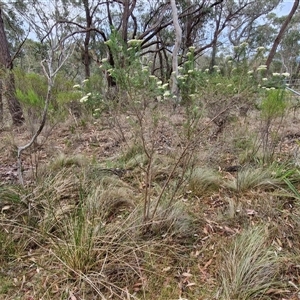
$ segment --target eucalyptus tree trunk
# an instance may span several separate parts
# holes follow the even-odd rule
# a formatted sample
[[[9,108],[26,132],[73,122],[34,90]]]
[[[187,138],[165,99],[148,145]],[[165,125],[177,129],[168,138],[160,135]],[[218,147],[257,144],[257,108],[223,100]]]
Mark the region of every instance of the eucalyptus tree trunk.
[[[3,105],[2,92],[1,92],[3,88],[2,85],[2,81],[0,78],[0,124],[3,124]]]
[[[277,48],[279,45],[287,28],[291,21],[299,5],[299,2],[300,0],[295,0],[292,8],[290,12],[282,25],[278,34],[269,53],[268,57],[266,61],[266,65],[268,70],[269,70],[271,64],[276,53]]]
[[[84,46],[84,50],[83,60],[85,71],[85,79],[91,78],[90,77],[90,65],[91,61],[90,60],[89,47],[91,36],[91,31],[89,30],[85,32]],[[92,24],[92,18],[89,5],[89,1],[84,0],[83,3],[85,11],[86,17],[86,28],[91,28]]]
[[[4,28],[4,23],[2,17],[2,11],[0,6],[0,80],[2,80],[2,88],[0,92],[2,95],[1,99],[7,101],[10,114],[12,118],[13,124],[18,126],[23,124],[24,120],[22,109],[19,102],[16,98],[15,91],[15,83],[14,74],[12,73],[13,65],[11,57],[9,50],[8,43]],[[0,114],[3,113],[3,109],[0,109]],[[0,120],[4,118],[0,116]]]
[[[175,0],[171,0],[170,3],[171,3],[172,13],[173,23],[175,31],[175,43],[172,54],[172,71],[171,82],[172,84],[171,88],[171,92],[172,94],[177,96],[177,102],[178,100],[178,85],[177,81],[178,73],[178,53],[180,48],[182,37],[182,31],[179,22],[178,17],[178,13]]]
[[[215,24],[215,28],[212,43],[212,48],[210,66],[210,72],[212,72],[214,67],[216,63],[217,50],[218,46],[218,40],[220,32],[221,23],[222,13],[223,7],[221,2],[219,11],[217,6],[213,7],[215,15],[214,18]]]
[[[133,12],[134,8],[135,10],[136,2],[138,1],[134,0],[130,2],[129,0],[125,0],[123,1],[124,9],[123,7],[122,22],[122,31],[121,29],[122,38],[124,41],[126,43],[128,39],[128,28],[129,18]]]

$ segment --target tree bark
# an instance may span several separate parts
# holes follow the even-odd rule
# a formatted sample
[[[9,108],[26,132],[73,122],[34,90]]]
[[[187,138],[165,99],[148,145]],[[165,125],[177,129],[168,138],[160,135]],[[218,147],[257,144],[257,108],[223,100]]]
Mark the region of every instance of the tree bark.
[[[90,30],[87,30],[86,34],[85,32],[84,47],[84,55],[83,62],[85,70],[85,79],[91,78],[90,77],[90,59],[89,46],[90,42],[91,34]],[[86,17],[86,29],[91,28],[92,24],[92,17],[90,12],[89,1],[85,0],[83,3],[85,11]]]
[[[177,96],[178,96],[178,86],[177,82],[178,72],[178,53],[180,48],[182,36],[182,31],[179,22],[178,17],[178,13],[175,0],[171,0],[170,2],[171,4],[173,21],[175,32],[175,37],[176,35],[174,48],[172,54],[172,73],[171,80],[172,84],[171,89],[171,93]]]
[[[268,57],[266,61],[267,70],[269,70],[271,64],[276,53],[277,48],[279,45],[287,28],[291,21],[299,5],[299,2],[300,0],[295,0],[292,8],[286,19],[282,25],[278,34],[269,53]]]
[[[216,63],[216,59],[218,42],[219,32],[221,20],[222,14],[222,10],[223,8],[221,3],[220,10],[219,12],[217,7],[214,7],[215,13],[216,14],[214,20],[215,18],[215,27],[214,36],[212,42],[212,51],[210,65],[210,72],[212,72],[214,67]]]
[[[3,105],[2,92],[1,92],[3,89],[2,85],[2,81],[0,78],[0,124],[3,124],[3,113],[4,115],[3,110]]]
[[[4,28],[4,23],[2,17],[2,11],[0,7],[0,71],[2,82],[2,93],[3,99],[7,100],[9,110],[12,118],[13,124],[19,126],[24,123],[24,119],[22,109],[20,104],[16,97],[15,92],[15,83],[14,74],[12,73],[13,65],[11,57],[9,50],[8,43]]]
[[[122,38],[124,41],[126,43],[128,39],[128,26],[129,18],[133,11],[136,5],[136,0],[133,0],[130,4],[130,0],[124,0],[123,3],[124,7],[122,17],[122,28],[121,35],[122,33]]]

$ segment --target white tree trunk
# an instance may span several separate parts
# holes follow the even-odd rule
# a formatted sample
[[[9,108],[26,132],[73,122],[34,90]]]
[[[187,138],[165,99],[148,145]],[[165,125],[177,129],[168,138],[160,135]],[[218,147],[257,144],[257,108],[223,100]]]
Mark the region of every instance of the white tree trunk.
[[[182,37],[182,31],[179,22],[178,17],[178,13],[175,0],[170,0],[172,11],[173,23],[175,31],[175,35],[176,35],[174,48],[172,54],[172,67],[171,86],[171,92],[172,94],[177,96],[177,101],[178,99],[178,86],[177,82],[178,70],[178,53],[180,48]]]

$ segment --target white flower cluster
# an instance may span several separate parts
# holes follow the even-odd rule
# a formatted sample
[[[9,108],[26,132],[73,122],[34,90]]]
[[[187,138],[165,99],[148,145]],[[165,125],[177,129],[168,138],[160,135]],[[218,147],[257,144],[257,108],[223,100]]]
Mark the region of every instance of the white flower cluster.
[[[233,50],[236,50],[248,47],[249,44],[246,42],[242,42],[240,45],[232,47],[235,49]]]
[[[177,78],[179,80],[183,80],[187,79],[188,75],[186,74],[184,75],[178,75]]]
[[[274,72],[276,73],[272,73],[272,76],[277,77],[282,76],[280,75],[282,74],[278,73]]]
[[[147,66],[143,66],[142,69],[143,72],[148,72],[149,71],[149,67]]]
[[[136,47],[141,45],[143,41],[144,40],[132,39],[127,42],[130,47]]]
[[[267,65],[260,65],[257,69],[258,71],[263,70],[267,70]]]
[[[266,50],[265,47],[261,47],[263,46],[259,47],[255,50],[258,52],[261,52]]]
[[[91,93],[88,93],[88,94],[81,98],[79,101],[81,103],[87,102],[87,101],[89,97],[90,95],[91,97]]]
[[[163,95],[165,98],[170,96],[171,95],[170,91],[165,91]]]
[[[72,87],[75,89],[81,89],[83,85],[89,81],[89,79],[86,79],[82,81],[82,85],[78,84],[76,84]],[[79,102],[82,103],[86,102],[88,99],[90,95],[91,97],[91,93],[89,93],[87,94],[80,99]]]
[[[275,87],[273,87],[267,88],[269,87],[262,86],[261,88],[267,91],[271,90],[275,90]]]

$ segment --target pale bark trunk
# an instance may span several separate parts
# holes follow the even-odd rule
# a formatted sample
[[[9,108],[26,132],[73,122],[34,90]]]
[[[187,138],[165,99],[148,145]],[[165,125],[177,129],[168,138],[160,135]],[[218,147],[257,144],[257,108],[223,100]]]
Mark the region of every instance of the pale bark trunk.
[[[178,99],[178,86],[177,82],[178,72],[178,53],[180,48],[182,37],[182,31],[179,22],[178,17],[178,13],[175,0],[170,0],[172,11],[173,23],[175,31],[176,39],[175,38],[175,43],[172,55],[172,72],[171,81],[172,85],[171,88],[171,92],[172,94],[177,96]]]

